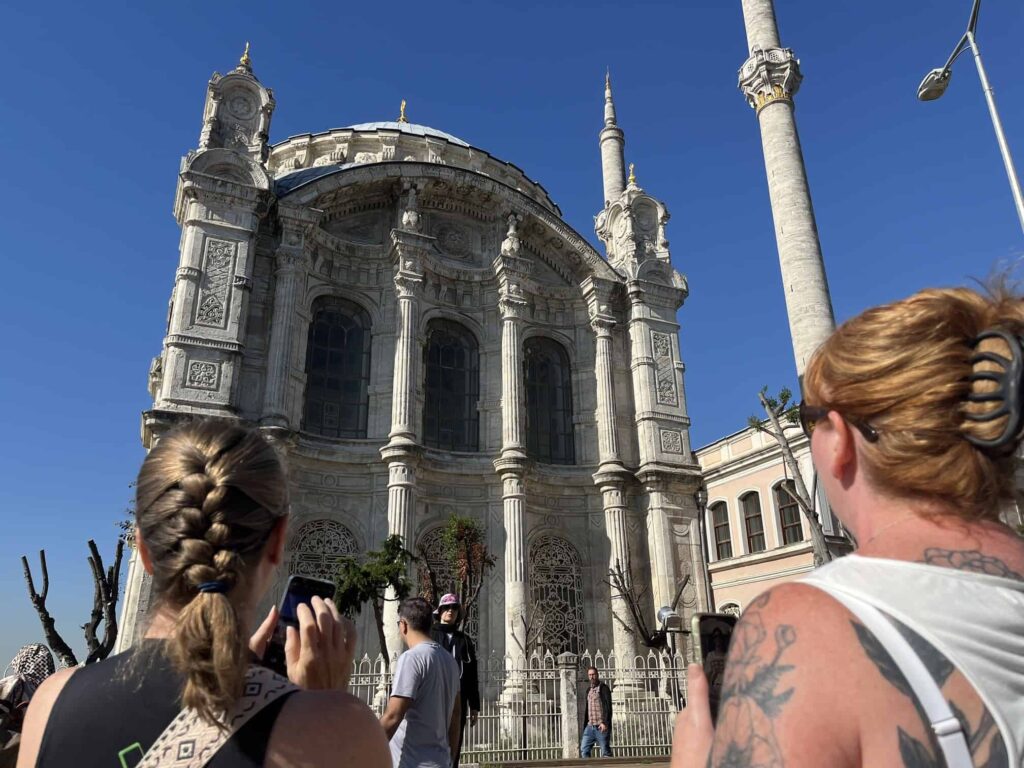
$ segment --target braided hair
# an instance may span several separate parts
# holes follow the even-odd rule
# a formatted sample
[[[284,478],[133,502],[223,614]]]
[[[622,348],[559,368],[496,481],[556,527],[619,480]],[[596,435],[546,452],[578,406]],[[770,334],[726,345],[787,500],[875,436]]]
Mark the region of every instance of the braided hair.
[[[158,603],[178,611],[175,630],[168,647],[170,657],[186,679],[182,697],[183,705],[194,709],[207,720],[215,723],[241,696],[247,664],[247,634],[238,617],[246,592],[243,588],[250,567],[257,563],[275,523],[289,510],[286,474],[274,450],[257,431],[213,419],[189,423],[163,436],[144,461],[136,483],[137,526],[153,563],[153,591]]]

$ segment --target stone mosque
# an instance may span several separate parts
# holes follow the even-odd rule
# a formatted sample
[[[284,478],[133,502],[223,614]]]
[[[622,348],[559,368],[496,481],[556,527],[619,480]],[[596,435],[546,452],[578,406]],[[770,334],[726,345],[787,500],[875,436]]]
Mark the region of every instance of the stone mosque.
[[[162,351],[148,376],[154,406],[143,417],[143,442],[148,448],[180,419],[202,414],[259,425],[286,458],[292,489],[292,518],[280,588],[288,572],[332,578],[339,558],[377,548],[389,534],[399,534],[411,549],[434,551],[441,528],[452,513],[478,521],[499,564],[486,574],[470,625],[482,656],[519,652],[528,645],[556,653],[600,648],[622,657],[637,652],[636,640],[611,616],[626,609],[607,584],[609,565],[631,563],[630,579],[645,596],[649,614],[672,602],[683,579],[680,612],[706,609],[706,589],[695,493],[702,475],[690,443],[677,313],[687,296],[687,282],[670,263],[665,205],[640,187],[624,162],[624,141],[607,79],[599,142],[605,203],[595,219],[603,254],[566,223],[545,189],[516,166],[447,133],[400,117],[269,142],[275,96],[256,76],[247,50],[236,68],[209,81],[198,144],[181,162],[173,212],[182,232]],[[148,582],[134,563],[129,574],[122,637],[129,643],[148,604]],[[369,610],[359,626],[364,652],[378,650]],[[392,602],[384,623],[391,651],[398,647]]]

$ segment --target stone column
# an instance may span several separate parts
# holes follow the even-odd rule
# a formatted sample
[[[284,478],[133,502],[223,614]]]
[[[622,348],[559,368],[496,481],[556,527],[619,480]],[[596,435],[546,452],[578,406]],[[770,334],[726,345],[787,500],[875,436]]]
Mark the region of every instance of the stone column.
[[[648,549],[651,560],[652,596],[655,611],[664,606],[671,606],[679,581],[679,576],[673,551],[671,523],[668,518],[664,496],[664,481],[655,477],[645,479],[644,489],[648,496],[647,521]]]
[[[559,699],[561,719],[561,736],[563,744],[563,751],[562,758],[566,760],[579,759],[580,725],[579,705],[577,687],[578,657],[570,652],[566,652],[558,655],[557,660],[559,683]]]
[[[422,265],[417,254],[403,247],[396,233],[395,237],[396,270],[394,282],[397,299],[397,328],[393,370],[392,421],[388,444],[381,449],[381,456],[389,467],[388,494],[388,535],[398,535],[410,547],[415,509],[416,467],[420,452],[415,425],[415,398],[418,355],[416,337],[419,314],[419,298],[423,283]],[[386,597],[384,613],[384,629],[389,653],[401,652],[401,642],[397,627],[398,600],[390,590]]]
[[[781,47],[772,0],[741,0],[750,56],[739,71],[739,87],[758,116],[793,347],[798,375],[802,377],[805,366],[815,350],[834,330],[835,322],[797,128],[793,112],[793,99],[802,79],[798,61],[792,50]]]
[[[295,316],[300,271],[303,258],[302,253],[282,248],[277,253],[276,259],[274,302],[267,359],[267,373],[265,386],[262,423],[277,426],[288,426],[289,422],[286,405],[287,385],[290,374],[291,346]]]
[[[503,516],[505,536],[504,563],[505,617],[505,652],[513,657],[524,656],[527,649],[527,628],[532,617],[528,610],[528,573],[524,478],[527,458],[525,453],[524,430],[523,366],[521,340],[521,326],[527,307],[518,284],[504,282],[499,304],[502,320],[502,404],[502,451],[493,464],[503,484]],[[501,697],[506,702],[524,696],[523,682],[519,674],[509,673]]]

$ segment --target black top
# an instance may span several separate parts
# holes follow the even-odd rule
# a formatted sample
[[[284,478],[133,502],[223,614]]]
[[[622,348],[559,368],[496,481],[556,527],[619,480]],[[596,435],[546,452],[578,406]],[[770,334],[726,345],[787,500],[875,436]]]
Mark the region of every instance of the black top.
[[[431,629],[431,639],[440,644],[444,650],[453,655],[460,668],[460,686],[463,705],[462,717],[468,716],[468,710],[479,711],[481,707],[478,677],[478,666],[475,648],[471,639],[467,634],[451,625],[435,622]]]
[[[180,695],[184,680],[163,652],[162,640],[143,641],[142,647],[78,669],[65,685],[52,708],[40,747],[37,768],[132,768],[140,762],[144,754],[181,710]],[[262,765],[274,723],[289,693],[270,704],[242,727],[218,752],[208,764],[208,768],[248,768]],[[137,653],[145,654],[138,664],[128,666]]]
[[[612,700],[610,688],[604,681],[598,681],[598,690],[601,702],[602,710],[602,721],[607,728],[607,733],[610,734],[612,725]],[[580,725],[581,731],[585,729],[589,721],[589,713],[587,697],[591,688],[588,680],[588,685],[582,686],[583,692],[582,701],[579,708],[581,713],[580,719],[581,721]]]

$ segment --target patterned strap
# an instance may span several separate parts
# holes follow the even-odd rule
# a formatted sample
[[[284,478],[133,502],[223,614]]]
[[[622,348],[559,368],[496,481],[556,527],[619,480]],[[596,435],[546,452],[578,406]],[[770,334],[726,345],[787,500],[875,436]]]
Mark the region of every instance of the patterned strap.
[[[136,768],[203,768],[227,741],[239,731],[249,720],[274,701],[298,688],[287,680],[262,667],[252,666],[247,670],[243,695],[231,714],[226,718],[222,728],[201,719],[193,709],[183,709],[152,745]]]

